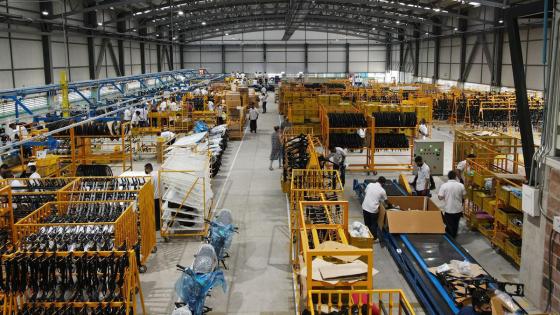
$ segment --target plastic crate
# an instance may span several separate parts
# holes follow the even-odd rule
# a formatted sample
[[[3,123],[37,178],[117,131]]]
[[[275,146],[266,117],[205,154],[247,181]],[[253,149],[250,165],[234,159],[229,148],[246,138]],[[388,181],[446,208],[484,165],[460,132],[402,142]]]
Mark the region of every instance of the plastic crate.
[[[522,227],[518,226],[512,222],[516,219],[524,220],[522,215],[514,215],[509,218],[507,227],[508,231],[514,232],[513,233],[521,236],[522,234]]]
[[[483,205],[482,209],[487,213],[493,216],[494,216],[495,212],[496,204],[496,200],[491,197],[483,198]]]
[[[496,192],[498,200],[502,201],[503,205],[508,206],[509,206],[510,198],[510,191],[504,187],[503,186]]]
[[[510,200],[509,205],[513,208],[518,210],[522,210],[522,199],[517,196],[513,193],[510,192]]]
[[[498,208],[495,213],[495,217],[496,221],[503,225],[507,227],[509,223],[510,218],[518,213],[515,212],[514,213],[512,209],[506,209]]]

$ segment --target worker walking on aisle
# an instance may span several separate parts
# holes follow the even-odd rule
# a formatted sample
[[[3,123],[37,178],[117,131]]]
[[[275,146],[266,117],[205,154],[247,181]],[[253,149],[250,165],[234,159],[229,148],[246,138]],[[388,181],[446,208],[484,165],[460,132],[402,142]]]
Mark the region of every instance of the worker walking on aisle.
[[[423,162],[422,156],[416,156],[415,161],[417,167],[414,171],[415,178],[413,182],[413,185],[415,189],[417,196],[429,196],[430,194],[431,183],[430,168],[427,164]]]
[[[261,94],[262,100],[262,113],[266,113],[267,109],[267,105],[268,97],[266,92]]]
[[[345,173],[346,167],[345,163],[347,154],[346,150],[340,147],[330,147],[330,153],[328,157],[328,159],[332,164],[333,162],[333,169],[338,170],[340,174],[340,177],[343,188],[345,185]]]
[[[463,204],[466,193],[465,186],[456,180],[457,175],[455,171],[449,171],[448,176],[449,180],[440,187],[437,199],[445,201],[444,212],[444,219],[446,226],[446,233],[454,238],[457,236],[459,223],[463,213]]]
[[[159,181],[158,176],[158,172],[154,171],[153,167],[151,163],[147,163],[144,168],[146,174],[151,176],[154,194],[154,204],[155,224],[156,232],[160,230],[161,224],[160,201]]]
[[[378,239],[378,228],[379,206],[387,201],[387,195],[385,190],[383,186],[387,180],[381,175],[375,183],[370,183],[366,186],[364,199],[362,203],[363,215],[364,219],[364,223],[368,228],[374,237],[374,241]]]
[[[249,116],[250,130],[251,133],[256,133],[257,131],[257,120],[259,116],[259,114],[257,110],[254,106],[251,106],[248,116]]]
[[[279,126],[274,126],[274,131],[272,135],[271,136],[271,142],[272,148],[271,146],[270,163],[269,170],[273,171],[273,161],[278,160],[279,166],[280,169],[282,166],[282,146],[280,128]]]

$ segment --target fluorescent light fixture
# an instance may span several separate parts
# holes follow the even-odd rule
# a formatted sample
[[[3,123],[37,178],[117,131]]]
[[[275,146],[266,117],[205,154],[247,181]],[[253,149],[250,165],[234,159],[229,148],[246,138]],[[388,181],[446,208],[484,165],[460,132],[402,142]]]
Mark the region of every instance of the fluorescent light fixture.
[[[204,21],[200,23],[204,26],[205,24],[206,26],[206,22]]]
[[[434,8],[433,11],[438,12],[442,9],[439,8]]]
[[[184,15],[184,11],[180,10],[179,12],[178,10],[178,15]]]
[[[498,23],[502,24],[503,22],[503,20],[501,18],[498,22]]]
[[[425,35],[429,35],[429,32],[426,32]]]
[[[102,26],[104,24],[101,22],[96,23],[100,26]]]
[[[177,37],[173,36],[175,37],[172,37],[173,40],[176,40]]]
[[[373,26],[372,30],[376,30],[375,26],[374,28]]]
[[[161,35],[157,34],[156,33],[156,37],[159,37]]]
[[[134,29],[132,29],[133,32],[137,32],[136,31],[135,27]]]
[[[400,21],[398,20],[397,19],[396,24],[400,24]]]
[[[48,16],[49,14],[49,12],[47,11],[43,11],[41,12],[43,16]]]
[[[456,27],[455,26],[454,31],[458,31],[458,28]]]
[[[479,7],[481,4],[477,2],[469,2],[470,5],[475,7]]]
[[[112,6],[110,6],[110,10],[114,10],[114,7]]]
[[[228,36],[230,34],[226,32],[225,35],[226,36]]]
[[[219,28],[214,29],[217,31],[219,31]]]

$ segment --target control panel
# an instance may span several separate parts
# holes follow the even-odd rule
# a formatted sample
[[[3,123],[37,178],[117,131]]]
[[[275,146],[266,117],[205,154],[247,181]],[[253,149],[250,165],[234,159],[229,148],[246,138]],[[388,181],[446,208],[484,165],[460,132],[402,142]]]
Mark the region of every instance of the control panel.
[[[418,156],[422,156],[423,160],[430,168],[432,175],[443,175],[444,169],[444,142],[440,141],[425,139],[427,140],[415,140],[414,153],[414,157]]]

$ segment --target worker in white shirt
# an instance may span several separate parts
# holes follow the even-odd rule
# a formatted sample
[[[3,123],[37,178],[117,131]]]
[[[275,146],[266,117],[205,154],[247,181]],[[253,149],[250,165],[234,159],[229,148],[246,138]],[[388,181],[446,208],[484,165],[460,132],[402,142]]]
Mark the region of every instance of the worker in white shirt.
[[[220,103],[216,108],[216,111],[217,125],[221,125],[224,124],[225,121],[222,116],[223,112],[223,107]]]
[[[257,120],[259,116],[259,114],[257,110],[256,110],[254,106],[251,106],[251,107],[248,114],[249,118],[250,126],[250,132],[253,133],[253,132],[256,133],[257,131]]]
[[[461,161],[457,164],[456,169],[457,176],[460,182],[464,184],[464,182],[465,174],[469,172],[469,170],[467,166],[467,159],[473,159],[476,157],[474,154],[469,154],[466,159]]]
[[[159,185],[158,172],[154,171],[153,167],[151,163],[147,163],[146,165],[145,163],[145,171],[146,175],[150,175],[151,177],[153,187],[154,195],[154,208],[155,214],[156,232],[160,230],[161,224],[160,201],[160,194]]]
[[[455,171],[449,171],[448,176],[449,180],[440,187],[437,199],[445,201],[444,212],[444,219],[446,226],[446,233],[454,238],[457,236],[459,223],[463,213],[463,204],[466,193],[465,186],[456,180],[457,174]]]
[[[141,114],[140,110],[136,109],[133,115],[132,114],[131,122],[132,126],[137,127],[139,126],[141,118]]]
[[[261,89],[261,93],[265,94],[267,91],[266,87],[264,85]]]
[[[167,111],[167,102],[168,101],[164,100],[160,103],[159,107],[159,111],[161,112],[163,112]]]
[[[210,100],[209,99],[207,106],[208,106],[208,110],[210,111],[214,111],[214,102]]]
[[[419,134],[419,138],[421,139],[425,139],[428,137],[429,133],[425,118],[420,121],[419,129],[418,130]]]
[[[14,141],[15,131],[16,125],[15,123],[11,123],[6,127],[5,128],[5,134],[9,137],[11,141]]]
[[[375,183],[370,183],[366,186],[364,199],[362,203],[363,215],[364,219],[364,223],[368,228],[372,234],[374,238],[374,240],[378,239],[378,228],[379,206],[385,203],[387,199],[387,195],[385,190],[383,186],[387,180],[382,176],[380,176]]]
[[[347,154],[347,150],[344,149],[340,147],[332,147],[332,145],[329,149],[330,151],[330,155],[329,153],[328,159],[332,164],[333,162],[333,169],[338,170],[339,172],[341,182],[343,187],[344,187],[345,183],[345,172],[346,168],[345,161]]]
[[[131,108],[126,108],[123,115],[123,119],[125,122],[129,122],[130,121],[132,117],[132,113],[130,109]]]
[[[179,108],[176,102],[174,101],[173,100],[170,104],[170,110],[175,112],[179,110]]]
[[[431,183],[430,176],[430,169],[428,165],[423,162],[422,156],[416,156],[415,161],[417,167],[414,171],[415,178],[413,183],[417,196],[429,196]]]
[[[37,168],[36,165],[32,164],[28,164],[26,168],[26,174],[28,174],[30,179],[37,179],[41,178],[41,175],[37,172]]]

